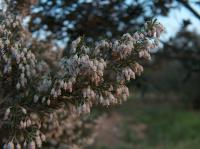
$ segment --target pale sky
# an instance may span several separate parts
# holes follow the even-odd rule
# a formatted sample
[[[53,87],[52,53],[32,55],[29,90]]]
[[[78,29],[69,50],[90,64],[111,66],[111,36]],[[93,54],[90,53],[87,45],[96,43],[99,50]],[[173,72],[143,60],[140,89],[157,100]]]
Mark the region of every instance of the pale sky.
[[[166,17],[160,16],[156,18],[165,26],[166,32],[162,37],[163,40],[167,40],[169,37],[174,36],[179,29],[181,25],[183,19],[190,19],[191,23],[192,21],[192,25],[190,25],[188,29],[191,31],[194,31],[199,33],[200,35],[200,20],[195,17],[189,10],[184,7],[180,5],[178,9],[174,9],[168,14],[170,15]],[[191,5],[200,15],[200,6]]]

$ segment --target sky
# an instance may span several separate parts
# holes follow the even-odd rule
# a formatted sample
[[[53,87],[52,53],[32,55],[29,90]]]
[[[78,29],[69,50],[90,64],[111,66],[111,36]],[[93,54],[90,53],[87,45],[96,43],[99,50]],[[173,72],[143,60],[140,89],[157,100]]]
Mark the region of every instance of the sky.
[[[199,33],[200,35],[200,20],[195,17],[190,11],[181,5],[179,5],[178,9],[175,9],[171,10],[171,11],[167,17],[159,16],[157,18],[165,27],[166,32],[162,37],[163,40],[167,40],[171,37],[175,36],[176,33],[179,29],[181,25],[183,19],[190,19],[192,25],[190,25],[188,29],[191,31],[194,31]],[[200,15],[200,6],[197,6],[193,4],[194,0],[190,4]]]

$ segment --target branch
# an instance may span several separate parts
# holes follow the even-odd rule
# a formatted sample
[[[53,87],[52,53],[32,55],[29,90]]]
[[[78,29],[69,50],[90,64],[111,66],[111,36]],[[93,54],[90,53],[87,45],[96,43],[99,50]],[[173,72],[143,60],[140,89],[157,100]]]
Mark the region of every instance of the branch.
[[[193,9],[189,4],[187,1],[183,0],[177,0],[177,1],[185,6],[188,10],[192,12],[194,16],[196,16],[200,21],[200,14]]]

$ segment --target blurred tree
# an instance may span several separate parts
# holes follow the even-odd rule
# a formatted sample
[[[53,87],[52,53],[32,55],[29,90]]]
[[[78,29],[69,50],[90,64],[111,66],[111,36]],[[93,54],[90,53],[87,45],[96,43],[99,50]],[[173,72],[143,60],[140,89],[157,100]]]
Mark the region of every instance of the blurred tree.
[[[21,0],[12,0],[15,7],[11,6],[25,16],[30,15],[30,21],[28,26],[30,31],[40,36],[45,34],[46,40],[50,41],[57,40],[68,40],[70,44],[70,42],[79,36],[84,36],[85,34],[88,43],[91,43],[106,36],[106,38],[117,38],[125,32],[131,32],[136,30],[147,20],[158,15],[167,16],[171,9],[175,9],[181,4],[189,10],[198,18],[200,18],[199,14],[191,7],[189,1],[185,0],[165,0],[167,1],[159,0],[153,1],[137,0],[97,0],[93,1],[85,0],[66,0],[68,1],[60,0],[33,0],[29,1]]]
[[[39,31],[43,30],[48,33],[46,40],[62,40],[66,38],[70,41],[76,38],[81,35],[81,36],[85,35],[87,38],[87,42],[91,43],[96,40],[104,37],[111,38],[117,38],[125,32],[134,31],[138,29],[146,20],[152,18],[152,16],[160,14],[167,15],[170,8],[173,8],[172,2],[171,0],[163,2],[164,1],[150,1],[136,0],[132,1],[122,0],[98,0],[94,1],[80,0],[70,0],[66,1],[62,0],[38,0],[37,4],[31,7],[30,6],[31,4],[35,4],[35,1],[25,2],[22,0],[18,0],[16,7],[11,7],[16,9],[22,13],[26,13],[25,15],[31,14],[31,19],[28,26],[30,31],[34,33],[38,32],[38,36],[40,36]]]
[[[179,32],[177,32],[176,36],[172,38],[166,42],[163,41],[163,48],[157,52],[153,54],[153,58],[152,63],[148,64],[148,69],[146,69],[146,74],[142,77],[137,79],[134,83],[136,87],[140,88],[142,97],[145,96],[145,92],[148,96],[149,93],[157,93],[160,95],[164,94],[166,99],[171,100],[166,97],[171,94],[170,93],[176,96],[176,99],[180,101],[185,104],[187,108],[200,109],[200,98],[199,100],[200,95],[199,90],[200,86],[199,82],[200,68],[200,46],[199,42],[200,38],[200,35],[195,32],[188,31],[187,27],[188,27],[189,23],[188,21],[184,21],[183,25]]]

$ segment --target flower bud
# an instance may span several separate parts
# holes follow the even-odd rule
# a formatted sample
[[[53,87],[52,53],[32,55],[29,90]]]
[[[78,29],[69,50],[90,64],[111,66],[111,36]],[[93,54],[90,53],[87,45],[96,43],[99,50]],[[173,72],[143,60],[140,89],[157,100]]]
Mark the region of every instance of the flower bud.
[[[14,145],[12,141],[7,144],[7,149],[14,149]]]
[[[37,103],[39,99],[40,98],[36,95],[35,94],[33,99],[34,103]]]
[[[43,134],[41,134],[41,139],[42,141],[46,141],[46,136]]]
[[[7,149],[7,144],[4,144],[3,147],[3,149]]]
[[[16,89],[19,90],[20,88],[20,83],[18,82],[16,86]]]
[[[7,117],[10,113],[10,108],[6,108],[8,109],[6,110],[5,115],[7,115]]]
[[[47,102],[47,105],[50,105],[50,100],[48,98]]]
[[[16,147],[16,149],[21,149],[21,145],[19,144],[17,144]]]
[[[32,141],[28,144],[28,149],[35,149],[36,147],[35,143],[36,142]]]
[[[25,140],[23,144],[24,148],[28,147],[27,146],[27,142]]]
[[[27,112],[25,108],[22,108],[22,112],[25,114],[27,114]]]

